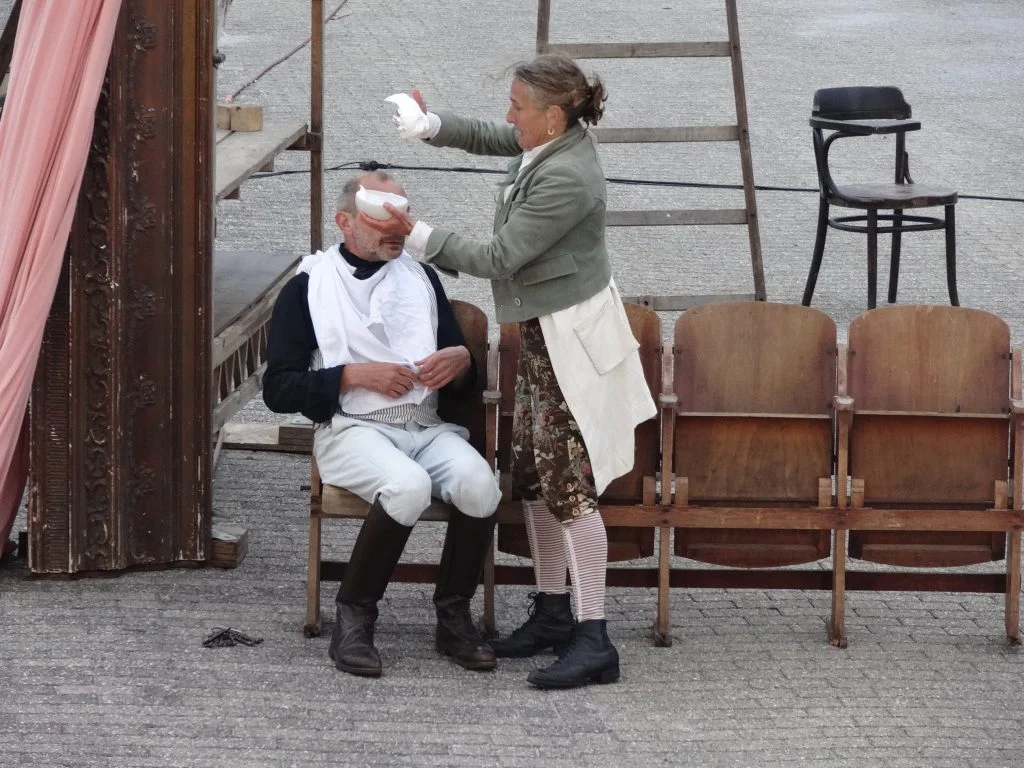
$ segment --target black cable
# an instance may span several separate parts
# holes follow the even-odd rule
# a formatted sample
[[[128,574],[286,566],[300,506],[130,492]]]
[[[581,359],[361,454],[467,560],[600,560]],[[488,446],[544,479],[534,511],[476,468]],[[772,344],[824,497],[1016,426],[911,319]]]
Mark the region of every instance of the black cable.
[[[386,163],[374,160],[362,161],[349,161],[323,170],[330,171],[356,169],[369,172],[380,170],[402,170],[459,173],[490,174],[506,175],[505,170],[462,166],[420,166]],[[664,180],[656,180],[606,177],[606,182],[613,184],[675,188],[689,188],[743,190],[743,184],[734,184]],[[815,188],[796,187],[754,184],[755,190],[762,191],[805,193],[818,194],[819,190]],[[1024,203],[1024,198],[1001,196],[958,194],[959,199],[985,200],[990,201]],[[309,169],[298,169],[254,174],[253,179],[296,174],[309,174]]]

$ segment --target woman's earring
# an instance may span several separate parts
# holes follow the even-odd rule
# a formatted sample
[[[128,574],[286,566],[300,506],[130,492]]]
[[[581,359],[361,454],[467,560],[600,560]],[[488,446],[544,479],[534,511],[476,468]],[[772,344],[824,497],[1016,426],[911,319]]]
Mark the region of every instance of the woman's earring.
[[[547,135],[551,136],[555,133],[554,129],[549,127],[547,131]]]

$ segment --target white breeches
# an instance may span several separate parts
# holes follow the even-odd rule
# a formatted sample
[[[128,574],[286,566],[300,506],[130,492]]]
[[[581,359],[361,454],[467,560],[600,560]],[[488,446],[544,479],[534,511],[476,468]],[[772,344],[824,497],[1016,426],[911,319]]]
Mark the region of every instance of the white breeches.
[[[317,428],[314,440],[314,450],[322,480],[353,492],[369,503],[378,498],[384,509],[397,523],[413,526],[429,504],[432,496],[451,504],[468,516],[481,518],[493,515],[501,496],[494,473],[485,460],[466,440],[468,433],[458,425],[446,424],[425,428],[415,424],[399,427],[336,415],[331,423]]]

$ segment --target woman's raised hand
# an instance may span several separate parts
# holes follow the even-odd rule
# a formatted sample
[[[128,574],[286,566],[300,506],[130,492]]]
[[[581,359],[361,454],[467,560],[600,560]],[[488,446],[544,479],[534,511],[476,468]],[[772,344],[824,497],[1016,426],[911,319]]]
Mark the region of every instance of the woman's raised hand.
[[[421,93],[418,88],[413,88],[411,95],[416,102],[424,113],[426,113],[429,111],[426,103]]]
[[[398,209],[389,203],[384,203],[383,207],[391,214],[390,218],[384,220],[374,219],[361,212],[359,214],[360,221],[370,227],[385,234],[396,235],[407,237],[412,231],[417,222],[405,212]]]
[[[421,139],[430,138],[432,134],[431,120],[427,113],[425,101],[418,89],[414,89],[411,95],[404,93],[395,93],[384,100],[394,104],[396,108],[393,120],[401,135],[408,139]]]

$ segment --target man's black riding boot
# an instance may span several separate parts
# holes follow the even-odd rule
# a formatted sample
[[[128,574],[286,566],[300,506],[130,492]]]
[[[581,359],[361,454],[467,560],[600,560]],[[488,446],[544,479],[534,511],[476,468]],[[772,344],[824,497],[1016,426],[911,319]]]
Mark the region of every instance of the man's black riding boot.
[[[395,567],[403,551],[412,529],[397,522],[386,513],[379,502],[374,502],[360,530],[353,548],[336,601],[336,619],[328,654],[339,670],[360,676],[379,677],[383,672],[380,657],[373,643],[374,627],[378,614],[377,603],[382,598]]]
[[[615,683],[620,677],[618,653],[608,637],[605,619],[585,620],[576,624],[568,650],[551,665],[531,672],[527,679],[529,683],[540,688],[572,688],[593,683]]]
[[[446,534],[434,598],[437,617],[436,646],[437,652],[450,656],[458,665],[471,670],[493,670],[496,665],[495,655],[473,622],[470,613],[470,602],[479,583],[482,569],[488,553],[495,524],[495,517],[474,518],[453,510]]]
[[[554,594],[539,592],[530,594],[531,603],[528,620],[505,638],[493,641],[491,645],[498,658],[519,658],[528,657],[548,648],[553,648],[556,654],[561,654],[569,644],[575,622],[571,609],[569,594]]]

